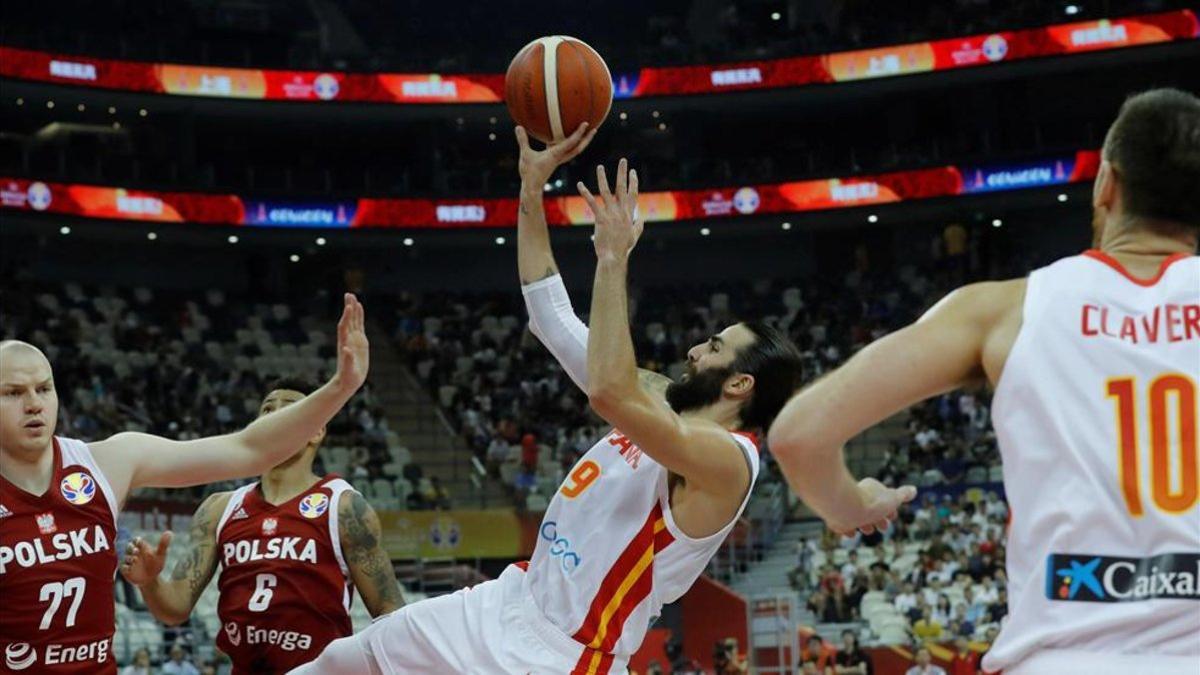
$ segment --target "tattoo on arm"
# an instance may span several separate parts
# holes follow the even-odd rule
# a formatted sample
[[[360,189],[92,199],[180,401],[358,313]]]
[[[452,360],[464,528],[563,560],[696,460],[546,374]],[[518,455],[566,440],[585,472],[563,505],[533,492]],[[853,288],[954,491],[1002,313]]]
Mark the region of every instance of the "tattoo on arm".
[[[185,582],[190,604],[194,606],[215,572],[216,566],[216,527],[226,501],[223,497],[228,497],[228,493],[219,493],[210,496],[201,504],[193,517],[189,533],[189,551],[173,568],[171,578],[172,582]]]
[[[378,517],[362,495],[356,492],[347,492],[339,505],[339,514],[341,529],[340,537],[344,555],[354,582],[373,617],[382,615],[405,605],[390,559],[381,546],[382,533]]]
[[[656,372],[644,369],[638,369],[638,381],[643,390],[655,395],[660,398],[664,397],[667,388],[672,382],[671,378]]]

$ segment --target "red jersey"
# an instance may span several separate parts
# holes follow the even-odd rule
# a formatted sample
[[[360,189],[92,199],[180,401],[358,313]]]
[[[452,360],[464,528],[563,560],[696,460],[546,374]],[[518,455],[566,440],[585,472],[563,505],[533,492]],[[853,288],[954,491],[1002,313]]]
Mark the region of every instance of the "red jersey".
[[[309,489],[277,507],[265,501],[256,483],[235,490],[223,512],[216,535],[220,565],[218,614],[222,624],[216,645],[232,659],[234,675],[246,673],[284,673],[314,659],[329,642],[353,633],[349,610],[353,590],[340,544],[337,513],[340,496],[352,487],[337,476],[327,476]]]
[[[117,673],[112,647],[115,624],[114,579],[118,563],[116,517],[118,509],[116,496],[85,443],[56,436],[53,440],[53,473],[48,490],[40,496],[31,495],[0,476],[0,647],[5,654],[0,672],[28,671],[32,673],[61,675]]]

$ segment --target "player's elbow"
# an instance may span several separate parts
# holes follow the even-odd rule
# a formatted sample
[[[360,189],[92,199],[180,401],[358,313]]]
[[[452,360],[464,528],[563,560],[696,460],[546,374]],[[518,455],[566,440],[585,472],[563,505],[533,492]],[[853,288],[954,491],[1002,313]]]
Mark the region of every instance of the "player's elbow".
[[[777,420],[768,430],[767,442],[773,456],[784,462],[812,456],[819,454],[821,445],[819,433],[815,429],[811,429],[808,424]]]
[[[589,388],[588,397],[589,405],[596,414],[611,422],[611,416],[618,414],[621,402],[621,396],[617,388],[607,384],[593,382]]]
[[[177,610],[161,610],[158,612],[154,613],[155,618],[168,627],[174,627],[182,625],[187,622],[190,617],[190,612]]]

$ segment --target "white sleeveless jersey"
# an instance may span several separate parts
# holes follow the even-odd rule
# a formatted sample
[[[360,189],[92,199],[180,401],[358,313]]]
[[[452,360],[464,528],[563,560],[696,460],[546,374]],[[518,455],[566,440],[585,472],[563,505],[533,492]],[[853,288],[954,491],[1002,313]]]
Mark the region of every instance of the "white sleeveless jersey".
[[[643,452],[619,431],[613,431],[585,453],[554,496],[539,528],[538,540],[524,579],[525,589],[547,620],[581,644],[604,653],[628,656],[636,651],[663,605],[677,600],[692,586],[742,514],[750,489],[732,520],[719,532],[699,540],[689,537],[677,528],[669,505],[668,470]],[[747,457],[751,489],[759,471],[759,456],[754,438],[745,434],[731,434]]]
[[[1200,257],[1179,255],[1165,261],[1156,279],[1144,281],[1131,277],[1114,259],[1096,250],[1033,271],[1028,280],[1021,328],[998,383],[993,409],[1011,515],[1007,553],[1009,611],[999,637],[983,663],[989,671],[1009,669],[1040,649],[1057,649],[1200,657],[1200,500],[1197,477],[1197,385],[1200,381]]]

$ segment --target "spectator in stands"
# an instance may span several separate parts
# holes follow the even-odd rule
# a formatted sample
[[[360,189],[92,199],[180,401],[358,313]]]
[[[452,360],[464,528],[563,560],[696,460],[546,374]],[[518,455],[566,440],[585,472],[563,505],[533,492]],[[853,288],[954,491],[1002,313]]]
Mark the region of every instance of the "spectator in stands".
[[[860,569],[858,565],[858,554],[856,550],[851,550],[847,555],[847,562],[843,564],[840,571],[845,584],[848,585],[853,585],[854,580]]]
[[[933,618],[932,610],[927,605],[923,611],[921,618],[915,622],[912,629],[914,637],[923,642],[936,641],[941,639],[943,632],[943,626]]]
[[[432,476],[426,484],[426,493],[422,496],[428,508],[440,510],[449,510],[452,508],[450,495],[447,488],[442,483],[439,476]]]
[[[914,664],[906,673],[906,675],[947,675],[945,670],[939,666],[932,664],[932,655],[929,649],[922,646],[917,650],[914,660]]]
[[[871,663],[869,658],[859,645],[857,634],[852,630],[847,629],[842,632],[842,646],[835,655],[836,675],[871,675]]]
[[[135,653],[130,664],[121,671],[121,675],[150,675],[153,673],[149,651],[145,648],[139,648]]]
[[[185,660],[186,653],[181,644],[175,643],[170,650],[170,660],[162,665],[162,671],[163,675],[200,675],[199,671],[190,660]]]
[[[950,663],[949,675],[978,675],[980,662],[979,655],[970,649],[967,637],[958,637],[955,642],[955,651],[954,656]]]
[[[809,663],[815,668],[814,672],[824,675],[834,675],[832,650],[824,642],[819,635],[814,634],[808,637],[802,648],[800,662],[802,668],[807,668]]]
[[[747,658],[739,654],[737,638],[730,637],[715,645],[713,658],[715,675],[746,675],[749,671]]]
[[[918,596],[915,591],[913,582],[905,582],[901,593],[897,594],[893,603],[898,612],[902,614],[907,614],[918,606]]]
[[[944,626],[948,626],[952,616],[952,611],[949,599],[945,594],[939,594],[935,604],[931,613],[932,620]]]
[[[999,623],[1002,618],[1007,614],[1007,592],[1004,588],[998,591],[998,599],[988,607],[988,617],[991,623]]]

